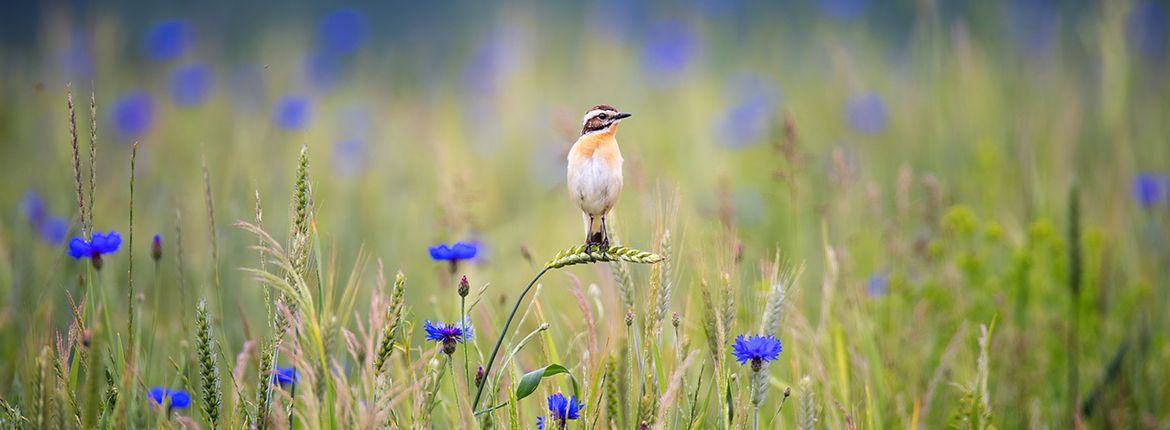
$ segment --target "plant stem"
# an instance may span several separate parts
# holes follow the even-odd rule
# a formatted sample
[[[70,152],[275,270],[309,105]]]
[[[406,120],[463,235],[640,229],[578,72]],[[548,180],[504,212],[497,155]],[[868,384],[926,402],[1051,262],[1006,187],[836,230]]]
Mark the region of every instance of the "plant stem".
[[[494,361],[497,356],[503,341],[508,332],[509,327],[525,297],[536,283],[551,267],[546,265],[530,282],[518,298],[502,329],[498,339],[486,364],[484,375],[484,383],[479,386],[471,408],[473,413],[483,393],[483,389],[487,384]]]
[[[465,340],[463,347],[464,367],[464,374],[465,384],[469,393],[471,388],[470,376],[469,372],[468,347]],[[464,318],[467,317],[465,303],[466,298],[461,295],[460,302],[460,314],[458,318],[459,323],[463,325]],[[468,328],[464,327],[461,329],[465,330]]]

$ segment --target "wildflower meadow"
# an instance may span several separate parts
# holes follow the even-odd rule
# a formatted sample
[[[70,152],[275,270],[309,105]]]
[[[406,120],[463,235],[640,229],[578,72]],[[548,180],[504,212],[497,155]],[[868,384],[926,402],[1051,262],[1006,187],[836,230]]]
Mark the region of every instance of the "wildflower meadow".
[[[0,425],[1,429],[1170,429],[1170,5],[1156,0],[1033,0],[943,1],[799,0],[335,2],[29,1],[0,6]],[[573,177],[574,141],[621,149],[588,157]],[[617,200],[597,221],[584,197]]]

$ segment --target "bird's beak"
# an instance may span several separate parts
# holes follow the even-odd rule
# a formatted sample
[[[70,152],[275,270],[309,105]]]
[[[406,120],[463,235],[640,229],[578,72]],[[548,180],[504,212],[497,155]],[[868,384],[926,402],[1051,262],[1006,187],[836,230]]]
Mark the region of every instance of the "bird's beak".
[[[631,116],[632,116],[632,114],[624,112],[623,112],[616,114],[614,117],[615,120],[619,120],[627,118]]]

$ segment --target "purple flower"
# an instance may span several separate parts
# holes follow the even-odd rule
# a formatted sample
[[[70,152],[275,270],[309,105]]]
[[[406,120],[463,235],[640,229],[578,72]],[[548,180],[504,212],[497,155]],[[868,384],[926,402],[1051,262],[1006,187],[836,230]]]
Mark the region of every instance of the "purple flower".
[[[279,128],[290,131],[296,131],[304,129],[308,124],[311,118],[311,103],[307,98],[300,96],[285,96],[277,104],[273,116],[273,121]]]
[[[213,76],[211,71],[207,66],[200,64],[193,64],[177,69],[172,73],[170,83],[170,92],[172,100],[176,105],[185,106],[194,106],[203,103],[211,91],[213,84]]]
[[[450,246],[443,244],[429,248],[429,253],[433,260],[438,261],[455,261],[468,260],[474,258],[477,254],[478,248],[474,244],[463,242],[458,242]]]
[[[169,20],[156,23],[148,32],[143,44],[143,50],[147,57],[156,61],[167,61],[175,59],[184,54],[194,43],[195,36],[193,28],[190,23],[184,20]]]
[[[337,55],[346,55],[354,53],[362,47],[366,40],[368,32],[366,18],[360,11],[350,8],[343,8],[332,11],[320,21],[317,32],[317,39],[318,49],[328,54]]]
[[[698,38],[690,27],[681,22],[675,21],[666,21],[654,25],[650,31],[647,42],[642,51],[642,63],[650,82],[661,83],[672,83],[678,79],[683,71],[694,61],[698,48]]]
[[[759,371],[762,367],[763,363],[777,360],[782,350],[781,342],[776,338],[769,336],[755,336],[745,337],[741,334],[734,342],[732,352],[738,363],[742,365],[750,361],[753,371]]]
[[[456,343],[465,343],[474,339],[474,331],[470,321],[469,317],[465,315],[461,323],[447,324],[440,323],[435,324],[428,320],[424,322],[424,329],[427,334],[426,340],[438,342],[442,345],[444,353],[449,355],[455,352]]]
[[[565,429],[568,420],[576,420],[580,418],[580,412],[584,407],[574,396],[567,398],[559,392],[548,397],[547,399],[549,415],[550,420],[556,429]],[[538,417],[536,426],[540,430],[545,430],[546,424],[543,417]]]
[[[855,96],[847,102],[846,111],[846,119],[851,128],[862,135],[877,135],[884,131],[887,125],[887,115],[885,107],[881,99],[875,92],[865,92]]]
[[[115,101],[111,109],[111,118],[117,131],[124,136],[131,137],[140,135],[148,131],[152,124],[153,118],[154,103],[150,95],[142,91],[132,91],[125,94]]]
[[[160,406],[166,404],[168,411],[175,409],[183,410],[189,407],[191,399],[189,394],[183,390],[172,390],[168,388],[160,387],[153,387],[148,391],[148,396],[150,403]]]

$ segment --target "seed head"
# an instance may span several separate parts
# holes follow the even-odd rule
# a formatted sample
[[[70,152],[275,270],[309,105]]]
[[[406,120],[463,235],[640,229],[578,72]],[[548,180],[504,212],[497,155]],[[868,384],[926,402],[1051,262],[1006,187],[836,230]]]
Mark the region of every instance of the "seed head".
[[[475,375],[474,380],[475,386],[478,387],[482,385],[485,375],[483,367],[479,366]]]
[[[677,311],[672,313],[672,323],[673,327],[677,328],[681,325],[681,320],[679,312],[678,313]]]
[[[634,313],[632,310],[628,311],[627,312],[625,322],[627,326],[628,327],[632,326],[635,317]]]

